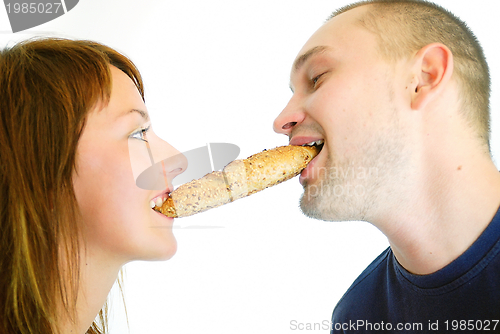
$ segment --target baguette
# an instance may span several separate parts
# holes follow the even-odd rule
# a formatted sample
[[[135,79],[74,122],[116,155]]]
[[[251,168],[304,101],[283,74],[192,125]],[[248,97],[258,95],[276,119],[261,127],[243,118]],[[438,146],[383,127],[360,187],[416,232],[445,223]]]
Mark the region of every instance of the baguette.
[[[211,209],[231,202],[235,200],[252,194],[285,181],[298,175],[319,152],[320,148],[316,146],[283,146],[255,154],[243,160],[236,160],[228,164],[223,170],[210,173],[199,179],[183,184],[173,191],[160,207],[155,205],[154,209],[169,217],[185,217]]]

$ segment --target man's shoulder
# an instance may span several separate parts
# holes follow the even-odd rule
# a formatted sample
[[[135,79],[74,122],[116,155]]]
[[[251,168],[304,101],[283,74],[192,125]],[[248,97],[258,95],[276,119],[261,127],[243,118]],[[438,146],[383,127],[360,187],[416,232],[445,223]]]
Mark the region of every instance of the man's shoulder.
[[[432,321],[446,321],[446,319],[472,317],[480,320],[497,319],[500,311],[500,282],[498,278],[500,274],[500,240],[497,240],[493,247],[483,250],[482,255],[478,262],[470,263],[464,270],[459,262],[472,259],[465,254],[465,258],[433,274],[421,276],[408,273],[397,262],[391,250],[387,249],[378,256],[357,278],[338,303],[333,313],[332,323],[340,326],[361,320],[376,323],[386,322],[395,324],[403,320],[409,320],[422,324]]]
[[[388,275],[391,269],[390,265],[391,259],[393,255],[392,251],[389,247],[381,253],[357,278],[339,301],[334,311],[334,314],[343,314],[342,309],[352,309],[352,305],[355,304],[359,306],[359,301],[367,301],[371,298],[376,298],[383,293],[384,286],[385,286],[384,282],[387,282]]]

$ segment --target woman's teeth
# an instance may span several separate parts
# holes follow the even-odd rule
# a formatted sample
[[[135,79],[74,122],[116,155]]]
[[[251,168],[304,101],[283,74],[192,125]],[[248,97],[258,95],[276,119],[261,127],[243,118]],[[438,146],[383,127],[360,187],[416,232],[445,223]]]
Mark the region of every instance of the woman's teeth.
[[[161,207],[162,205],[168,197],[169,196],[162,197],[164,196],[161,196],[155,199],[156,200],[151,200],[150,203],[149,202],[151,208],[154,208],[156,206]]]

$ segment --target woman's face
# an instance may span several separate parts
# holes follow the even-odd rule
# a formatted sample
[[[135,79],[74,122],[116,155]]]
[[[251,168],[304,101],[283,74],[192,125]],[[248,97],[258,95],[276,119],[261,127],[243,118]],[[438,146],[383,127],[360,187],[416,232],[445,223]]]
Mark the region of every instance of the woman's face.
[[[124,263],[134,260],[168,259],[176,253],[176,241],[172,232],[173,219],[164,216],[151,209],[151,201],[155,201],[158,197],[165,197],[167,192],[173,190],[171,184],[173,178],[185,169],[184,159],[167,159],[165,165],[165,184],[162,189],[152,190],[141,189],[136,185],[137,169],[149,167],[152,159],[156,162],[178,154],[178,151],[155,135],[150,126],[150,122],[146,107],[135,85],[125,73],[111,66],[112,80],[112,91],[109,103],[106,107],[98,107],[88,114],[87,121],[78,145],[75,171],[73,180],[76,197],[83,217],[82,233],[87,249],[93,255],[101,255]]]

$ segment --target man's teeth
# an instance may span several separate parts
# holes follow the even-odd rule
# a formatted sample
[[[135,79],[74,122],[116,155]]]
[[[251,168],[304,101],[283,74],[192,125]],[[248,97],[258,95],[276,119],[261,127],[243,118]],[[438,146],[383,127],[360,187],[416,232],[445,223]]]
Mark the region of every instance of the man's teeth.
[[[166,200],[168,196],[165,197],[161,196],[157,198],[155,199],[157,200],[151,200],[150,203],[149,202],[151,208],[154,208],[156,206],[161,207],[162,205]]]
[[[323,144],[324,142],[324,140],[317,140],[319,141],[315,141],[301,145],[304,146],[312,146],[316,145],[318,146]]]

